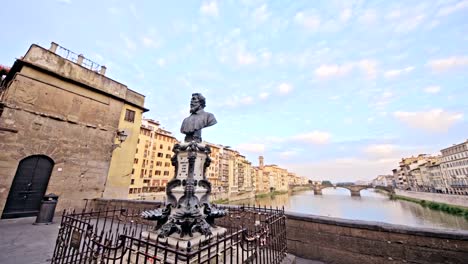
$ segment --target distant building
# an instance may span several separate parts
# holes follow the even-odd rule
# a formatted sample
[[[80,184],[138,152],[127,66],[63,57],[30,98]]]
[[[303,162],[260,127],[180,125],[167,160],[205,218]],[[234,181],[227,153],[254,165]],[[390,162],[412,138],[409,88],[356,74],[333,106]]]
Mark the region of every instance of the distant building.
[[[100,66],[53,43],[49,50],[33,44],[24,56],[17,60],[2,83],[0,95],[0,214],[5,218],[37,215],[42,196],[47,193],[54,193],[59,195],[57,210],[74,207],[81,207],[84,199],[103,197],[106,188],[120,187],[121,182],[113,184],[115,178],[107,176],[113,158],[119,156],[114,144],[119,143],[122,149],[135,149],[137,140],[133,126],[139,126],[142,112],[148,111],[144,108],[144,96],[131,90],[127,86],[105,76],[105,66]],[[126,140],[120,144],[118,137],[122,133],[128,136]],[[122,124],[123,119],[132,120],[132,124]],[[129,172],[127,166],[123,166],[125,174]]]
[[[161,128],[159,122],[149,119],[143,119],[139,135],[137,148],[134,152],[133,167],[131,175],[131,180],[127,188],[126,193],[130,199],[147,200],[162,200],[165,195],[163,192],[167,184],[174,176],[175,170],[171,163],[172,150],[177,140],[170,132]]]
[[[389,187],[393,187],[393,175],[379,175],[373,180],[372,181],[372,186],[377,187],[375,186]]]
[[[440,165],[442,176],[446,181],[446,187],[443,193],[466,195],[468,195],[468,140],[464,142],[441,150],[442,154],[442,157]]]

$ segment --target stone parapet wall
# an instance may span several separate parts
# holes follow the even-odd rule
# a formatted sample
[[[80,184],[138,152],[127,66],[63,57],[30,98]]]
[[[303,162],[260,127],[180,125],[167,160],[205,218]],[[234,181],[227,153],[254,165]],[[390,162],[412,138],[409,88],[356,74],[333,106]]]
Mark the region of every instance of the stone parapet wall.
[[[395,194],[416,199],[429,201],[449,204],[461,206],[468,207],[468,196],[464,195],[458,195],[444,194],[424,192],[408,191],[401,190],[397,189],[395,189]]]
[[[292,213],[287,213],[287,240],[288,252],[300,257],[322,261],[326,263],[354,263],[358,264],[391,263],[465,263],[468,258],[468,231],[447,231],[396,225],[374,222],[341,219]]]

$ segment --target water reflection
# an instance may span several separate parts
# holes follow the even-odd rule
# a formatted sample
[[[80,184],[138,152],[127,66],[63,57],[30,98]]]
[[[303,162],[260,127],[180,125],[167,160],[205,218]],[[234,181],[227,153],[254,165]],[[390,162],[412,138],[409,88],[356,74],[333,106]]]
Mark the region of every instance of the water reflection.
[[[233,202],[233,204],[254,204],[263,206],[284,207],[288,211],[349,219],[354,219],[383,222],[404,225],[435,228],[454,229],[463,229],[468,230],[468,221],[461,217],[451,215],[446,213],[425,208],[417,204],[409,202],[397,200],[391,200],[385,195],[372,190],[365,190],[361,191],[361,197],[351,197],[349,190],[341,188],[327,188],[322,190],[323,195],[314,196],[313,191],[304,191],[295,193],[290,196],[287,194],[255,199]]]

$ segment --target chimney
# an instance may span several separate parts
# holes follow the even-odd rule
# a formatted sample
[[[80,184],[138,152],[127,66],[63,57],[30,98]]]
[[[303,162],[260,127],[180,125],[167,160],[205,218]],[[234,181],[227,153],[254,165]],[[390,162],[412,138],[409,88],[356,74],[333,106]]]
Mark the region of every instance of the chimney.
[[[100,72],[99,73],[103,75],[105,75],[107,67],[106,69],[106,66],[101,66]]]
[[[49,51],[53,52],[54,53],[55,53],[58,47],[58,44],[54,42],[51,42],[51,45]]]
[[[84,58],[84,57],[81,53],[79,56],[78,54],[77,64],[82,65]]]

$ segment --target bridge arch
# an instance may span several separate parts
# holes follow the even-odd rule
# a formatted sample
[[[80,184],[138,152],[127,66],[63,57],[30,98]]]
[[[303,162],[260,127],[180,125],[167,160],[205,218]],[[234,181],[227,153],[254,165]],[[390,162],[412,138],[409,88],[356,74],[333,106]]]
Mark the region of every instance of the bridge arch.
[[[360,191],[365,189],[372,188],[374,188],[372,186],[362,185],[341,185],[335,186],[337,185],[332,186],[328,185],[314,185],[313,187],[315,196],[316,195],[322,195],[322,190],[326,188],[343,188],[349,190],[351,194],[351,196],[360,196]]]

